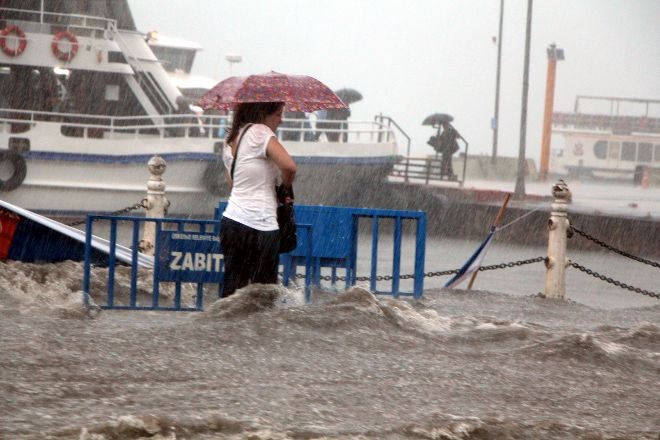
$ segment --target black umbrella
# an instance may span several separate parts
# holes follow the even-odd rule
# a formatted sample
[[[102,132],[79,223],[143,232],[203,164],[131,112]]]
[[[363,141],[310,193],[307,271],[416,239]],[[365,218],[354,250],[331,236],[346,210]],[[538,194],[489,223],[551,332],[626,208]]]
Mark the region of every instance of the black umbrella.
[[[434,113],[434,114],[427,116],[422,123],[422,125],[427,125],[435,127],[440,125],[444,122],[449,122],[453,121],[453,117],[451,115],[443,113]]]
[[[354,89],[348,88],[343,88],[336,91],[335,90],[335,94],[346,104],[351,104],[359,101],[363,99],[361,93]]]

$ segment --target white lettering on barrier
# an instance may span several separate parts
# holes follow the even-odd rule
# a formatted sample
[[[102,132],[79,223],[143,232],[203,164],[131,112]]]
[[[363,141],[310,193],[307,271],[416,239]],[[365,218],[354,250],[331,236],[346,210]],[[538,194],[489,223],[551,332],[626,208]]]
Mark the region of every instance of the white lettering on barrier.
[[[222,258],[222,254],[206,253],[196,253],[172,251],[171,254],[172,259],[169,266],[171,270],[188,270],[195,271],[218,272],[220,271],[220,262]]]
[[[219,242],[219,236],[215,235],[201,234],[179,233],[172,233],[172,239],[181,240],[209,241],[212,242]]]

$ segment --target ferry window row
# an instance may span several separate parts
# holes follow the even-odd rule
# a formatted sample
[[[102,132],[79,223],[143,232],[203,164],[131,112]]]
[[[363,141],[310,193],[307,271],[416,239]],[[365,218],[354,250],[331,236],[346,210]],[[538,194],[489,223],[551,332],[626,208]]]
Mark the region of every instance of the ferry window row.
[[[660,144],[653,144],[649,142],[638,142],[640,143],[625,141],[624,142],[600,140],[595,143],[593,148],[595,157],[601,159],[609,159],[643,163],[660,162]]]

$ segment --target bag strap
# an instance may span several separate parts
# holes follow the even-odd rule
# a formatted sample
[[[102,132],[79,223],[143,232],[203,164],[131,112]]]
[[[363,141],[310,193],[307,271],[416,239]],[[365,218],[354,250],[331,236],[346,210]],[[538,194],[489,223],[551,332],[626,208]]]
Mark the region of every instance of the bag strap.
[[[234,159],[232,163],[231,171],[230,175],[233,182],[234,178],[234,171],[238,156],[238,151],[243,137],[251,126],[254,124],[250,123],[245,128],[241,134],[238,140],[238,141],[234,155]]]

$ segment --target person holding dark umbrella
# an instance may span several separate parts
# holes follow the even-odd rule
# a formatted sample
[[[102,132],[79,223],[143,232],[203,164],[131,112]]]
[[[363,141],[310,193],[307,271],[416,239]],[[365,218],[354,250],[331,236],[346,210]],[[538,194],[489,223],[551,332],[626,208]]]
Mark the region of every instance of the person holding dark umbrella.
[[[441,161],[441,176],[446,176],[448,180],[457,180],[457,177],[453,170],[452,160],[453,154],[459,150],[457,139],[462,138],[462,137],[449,121],[446,120],[441,123],[442,131],[438,137],[439,150],[442,154]]]
[[[445,177],[449,180],[457,180],[457,176],[453,173],[452,157],[459,149],[457,139],[463,139],[459,132],[452,126],[451,122],[453,118],[451,115],[443,113],[436,113],[429,116],[423,121],[422,125],[430,125],[438,129],[437,135],[432,136],[427,143],[434,148],[437,153],[441,154],[441,178]]]

